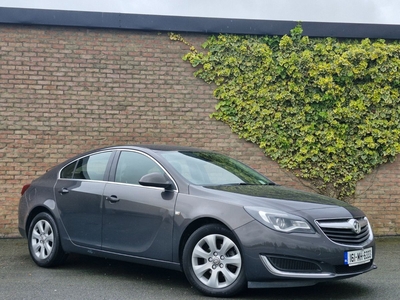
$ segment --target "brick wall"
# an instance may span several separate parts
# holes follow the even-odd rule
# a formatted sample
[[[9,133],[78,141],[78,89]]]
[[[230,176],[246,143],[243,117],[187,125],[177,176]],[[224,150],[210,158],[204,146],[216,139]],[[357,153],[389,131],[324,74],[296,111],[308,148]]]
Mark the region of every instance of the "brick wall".
[[[51,27],[0,25],[0,193],[0,236],[18,236],[17,223],[17,208],[22,186],[52,166],[80,152],[105,145],[143,143],[179,144],[212,149],[228,154],[252,166],[278,183],[298,188],[307,189],[301,182],[278,167],[276,163],[265,157],[257,146],[238,139],[225,124],[209,118],[214,109],[213,87],[192,76],[193,68],[181,59],[188,49],[182,43],[170,41],[166,33]],[[381,167],[359,184],[358,196],[353,202],[365,211],[370,217],[377,234],[399,234],[399,175],[399,163]],[[185,38],[198,46],[207,39],[205,35],[186,34]]]

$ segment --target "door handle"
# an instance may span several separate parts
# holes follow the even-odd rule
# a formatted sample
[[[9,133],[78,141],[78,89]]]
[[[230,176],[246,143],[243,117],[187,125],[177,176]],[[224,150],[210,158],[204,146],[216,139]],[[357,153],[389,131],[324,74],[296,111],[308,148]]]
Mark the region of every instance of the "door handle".
[[[69,190],[66,188],[61,188],[63,189],[59,190],[60,195],[61,194],[65,194],[69,193]]]
[[[107,200],[112,203],[115,203],[119,201],[120,199],[115,195],[110,195],[112,196],[107,196],[106,199]]]

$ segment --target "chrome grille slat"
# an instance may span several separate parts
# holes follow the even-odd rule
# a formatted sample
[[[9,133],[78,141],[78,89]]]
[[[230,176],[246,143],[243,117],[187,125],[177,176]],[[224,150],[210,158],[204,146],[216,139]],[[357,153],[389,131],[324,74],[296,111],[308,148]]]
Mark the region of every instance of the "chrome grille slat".
[[[367,218],[359,218],[355,220],[357,221],[361,227],[361,231],[358,233],[355,232],[353,227],[354,219],[347,219],[325,220],[317,220],[316,223],[319,227],[330,240],[336,243],[348,245],[358,245],[362,244],[367,241],[370,236],[370,231],[369,224]]]

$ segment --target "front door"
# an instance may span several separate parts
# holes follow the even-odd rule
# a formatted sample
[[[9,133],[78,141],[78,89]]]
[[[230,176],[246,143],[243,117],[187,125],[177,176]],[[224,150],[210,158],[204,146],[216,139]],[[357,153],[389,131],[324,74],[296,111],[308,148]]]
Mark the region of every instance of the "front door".
[[[177,195],[176,191],[166,191],[161,188],[147,187],[141,186],[138,182],[141,177],[147,174],[157,172],[165,174],[164,170],[152,159],[144,154],[133,151],[122,151],[117,164],[115,176],[115,182],[108,182],[105,187],[104,196],[103,235],[102,246],[104,250],[124,253],[137,256],[163,260],[172,260],[172,235],[175,201]]]

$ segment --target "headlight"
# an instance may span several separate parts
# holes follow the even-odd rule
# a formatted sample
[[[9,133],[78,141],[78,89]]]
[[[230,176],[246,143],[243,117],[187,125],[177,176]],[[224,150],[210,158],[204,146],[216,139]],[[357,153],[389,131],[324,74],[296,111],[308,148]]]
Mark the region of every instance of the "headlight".
[[[289,233],[293,232],[300,233],[314,233],[314,230],[306,220],[298,216],[287,213],[282,211],[271,209],[264,208],[260,207],[244,207],[245,210],[253,217],[264,225],[272,229],[282,232]]]

